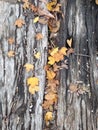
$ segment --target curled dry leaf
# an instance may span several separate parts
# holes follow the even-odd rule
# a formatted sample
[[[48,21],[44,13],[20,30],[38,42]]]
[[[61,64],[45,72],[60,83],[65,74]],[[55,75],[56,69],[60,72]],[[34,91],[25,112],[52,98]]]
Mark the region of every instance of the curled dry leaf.
[[[56,21],[58,20],[53,19],[49,19],[48,25],[51,32],[56,33],[58,30],[59,32],[60,26],[60,20]]]
[[[7,55],[9,56],[7,57],[14,57],[15,56],[15,52],[13,51],[9,51]]]
[[[40,40],[44,38],[43,37],[42,33],[37,33],[35,37],[36,37],[36,40]]]
[[[34,65],[27,63],[23,66],[25,67],[27,72],[29,72],[29,71],[34,69]]]
[[[24,20],[20,18],[15,21],[15,25],[20,28],[25,24]]]
[[[10,44],[13,44],[15,42],[14,38],[10,37],[8,40],[9,45]]]
[[[56,74],[56,73],[51,70],[49,71],[47,71],[47,79],[50,80],[54,78],[55,78]]]

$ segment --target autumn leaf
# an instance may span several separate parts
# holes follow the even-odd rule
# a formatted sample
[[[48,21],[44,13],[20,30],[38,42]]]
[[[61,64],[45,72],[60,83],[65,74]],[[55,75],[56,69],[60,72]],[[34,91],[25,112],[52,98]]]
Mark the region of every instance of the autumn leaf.
[[[56,94],[52,92],[51,92],[45,95],[45,97],[46,100],[52,100],[55,104],[57,101],[57,96],[58,98],[57,94]]]
[[[14,57],[15,56],[15,52],[13,51],[9,51],[7,55],[9,56],[7,57]]]
[[[53,65],[53,71],[55,72],[59,71],[60,67],[60,65],[59,67],[56,63],[54,64]]]
[[[60,11],[61,5],[62,4],[57,4],[55,8],[52,9],[52,11],[57,12],[62,12]]]
[[[42,33],[37,33],[35,37],[36,37],[36,40],[40,40],[44,38],[43,37]]]
[[[34,13],[38,11],[38,8],[32,4],[31,5],[30,7],[31,9]]]
[[[73,48],[69,48],[67,52],[67,56],[68,56],[73,53],[74,53],[74,49]]]
[[[54,78],[55,78],[56,74],[57,73],[55,73],[51,70],[49,71],[47,71],[47,79],[50,80]]]
[[[72,93],[77,92],[78,88],[77,84],[75,84],[71,83],[69,87],[69,89]]]
[[[33,20],[33,23],[37,23],[39,21],[39,17],[35,17]]]
[[[38,22],[41,24],[47,24],[48,23],[48,19],[44,17],[43,18],[39,18]]]
[[[15,42],[14,38],[10,37],[8,40],[9,45],[10,44],[13,44]]]
[[[63,47],[59,50],[59,54],[60,53],[64,55],[68,54],[66,52],[68,49],[65,47]]]
[[[27,72],[29,72],[29,71],[34,69],[34,66],[31,64],[27,63],[23,66],[25,67]]]
[[[48,59],[48,61],[49,59],[48,64],[53,65],[55,63],[55,59],[51,56],[49,56]]]
[[[15,21],[15,25],[20,28],[25,24],[24,20],[20,18]]]
[[[51,100],[46,100],[48,101],[44,101],[44,104],[43,102],[42,106],[44,109],[49,109],[52,104],[53,106],[53,101]]]
[[[27,0],[25,3],[24,1],[23,8],[25,9],[29,9],[30,5],[30,4]]]
[[[58,47],[55,48],[54,47],[50,53],[51,57],[52,56],[56,53],[58,52]]]
[[[49,20],[48,24],[50,31],[51,32],[55,33],[59,31],[60,27],[60,20],[56,21],[58,20],[52,18],[50,19]]]
[[[54,58],[56,62],[58,62],[64,59],[64,55],[58,52],[54,54],[53,57]]]
[[[47,112],[45,115],[45,121],[51,121],[53,118],[52,112]]]
[[[39,79],[36,77],[29,77],[27,80],[27,85],[32,86],[33,87],[34,86],[35,87],[36,85],[37,87],[39,83]]]
[[[34,55],[36,59],[39,59],[41,55],[40,52],[35,53]]]
[[[68,39],[67,40],[67,44],[70,46],[68,47],[72,47],[72,38]]]
[[[95,0],[95,2],[98,6],[98,0]]]
[[[31,94],[35,94],[35,92],[39,91],[39,86],[33,86],[35,87],[29,86],[29,91]]]
[[[52,11],[53,10],[53,6],[55,6],[57,2],[55,1],[47,3],[47,5],[46,6],[49,11]]]

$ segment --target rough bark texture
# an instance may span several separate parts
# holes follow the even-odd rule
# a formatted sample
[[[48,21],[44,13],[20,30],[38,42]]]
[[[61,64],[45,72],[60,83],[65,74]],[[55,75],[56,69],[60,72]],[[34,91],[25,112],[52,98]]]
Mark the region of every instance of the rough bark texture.
[[[73,46],[75,50],[75,54],[71,54],[73,55],[69,57],[69,68],[68,73],[66,70],[61,71],[61,75],[60,82],[61,83],[59,91],[58,112],[58,116],[57,122],[59,130],[97,130],[98,128],[98,120],[97,113],[98,105],[97,107],[98,99],[98,83],[95,82],[98,78],[97,54],[98,50],[98,44],[97,35],[98,31],[96,27],[98,26],[98,18],[97,20],[98,14],[98,7],[95,3],[94,1],[84,0],[71,0],[69,1],[63,1],[62,6],[63,4],[63,9],[65,17],[64,21],[62,22],[62,26],[60,32],[60,43],[59,41],[60,46],[64,46],[65,42],[66,44],[66,39],[70,38],[71,36],[73,39]],[[81,87],[84,85],[89,87],[91,95],[85,94],[81,95],[80,93],[79,97],[76,93],[72,93],[72,94],[68,92],[70,82],[71,83],[75,84],[73,83],[81,82],[82,80],[82,84]]]
[[[15,4],[11,3],[15,0],[6,0],[7,2],[1,0],[0,3],[0,130],[43,130],[43,114],[41,105],[43,101],[45,82],[45,73],[43,69],[47,59],[47,32],[47,25],[33,24],[31,17],[31,13],[28,17],[23,10],[21,4]],[[58,93],[59,101],[58,99],[57,120],[57,127],[54,127],[58,130],[98,130],[98,116],[97,112],[98,108],[98,82],[96,82],[98,79],[98,55],[98,40],[97,36],[98,32],[98,8],[94,1],[90,0],[61,0],[62,8],[64,15],[64,19],[62,20],[61,25],[59,36],[59,46],[64,46],[66,39],[73,37],[73,48],[75,49],[75,53],[68,58],[69,62],[69,70],[61,70],[60,75],[60,85]],[[26,79],[32,75],[32,72],[27,73],[23,67],[26,62],[30,63],[35,64],[35,70],[33,71],[33,75],[37,76],[40,80],[40,90],[35,96],[31,96],[28,92],[28,89],[26,83]],[[80,81],[82,81],[81,87],[85,86],[89,87],[90,93],[82,94],[78,95],[75,93],[71,93],[68,91],[70,83],[74,83],[75,84]],[[27,22],[22,28],[18,28],[14,25],[15,21],[19,17],[23,18]],[[35,60],[33,56],[33,51],[36,47],[41,53],[41,60]],[[42,32],[44,38],[40,41],[35,41],[35,36],[36,32]],[[15,38],[15,44],[11,45],[8,44],[8,40],[9,36]],[[6,53],[11,50],[15,51],[15,57],[8,57]],[[44,3],[39,3],[40,7],[41,5],[44,9]],[[34,17],[32,13],[32,18]]]
[[[43,67],[46,63],[47,57],[47,25],[33,24],[32,19],[29,19],[29,17],[23,15],[24,13],[21,4],[13,4],[8,2],[0,1],[0,125],[2,130],[30,130],[28,129],[35,130],[41,130],[42,128],[42,123],[43,119],[42,112],[42,107],[41,105],[43,101],[43,97],[45,84],[45,72],[43,68]],[[27,73],[23,67],[26,62],[33,64],[35,64],[35,70],[33,71],[33,75],[34,75],[39,78],[40,84],[39,83],[40,89],[40,91],[34,97],[30,96],[26,83],[26,79],[32,75],[32,72]],[[21,28],[17,28],[14,24],[16,20],[16,19],[21,18],[26,21],[26,24]],[[34,60],[33,53],[33,52],[35,48],[41,53],[41,58],[38,60]],[[42,40],[38,41],[35,40],[35,35],[38,31],[42,33],[44,37]],[[15,44],[11,45],[8,44],[8,38],[9,38],[11,37],[15,38]],[[15,51],[15,57],[9,57],[8,58],[7,53],[11,50]],[[40,3],[40,6],[44,8],[45,7],[43,3]],[[29,109],[31,109],[31,113],[30,115]],[[18,88],[18,93],[17,91]]]

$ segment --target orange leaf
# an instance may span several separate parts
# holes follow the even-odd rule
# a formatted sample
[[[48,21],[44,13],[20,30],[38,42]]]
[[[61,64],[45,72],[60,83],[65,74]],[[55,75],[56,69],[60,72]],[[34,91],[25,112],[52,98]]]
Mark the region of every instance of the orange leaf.
[[[21,26],[25,24],[25,23],[23,19],[20,18],[15,21],[15,25],[20,28],[23,27]]]
[[[45,115],[45,119],[46,123],[47,121],[51,121],[53,118],[52,112],[47,112]]]
[[[51,57],[52,56],[56,53],[58,52],[58,47],[55,48],[54,47],[50,53]]]
[[[9,51],[7,55],[9,56],[7,57],[14,57],[15,56],[15,52],[13,51]]]
[[[23,66],[25,67],[27,72],[29,72],[29,71],[34,69],[34,66],[31,64],[27,63]]]
[[[42,33],[37,33],[35,37],[36,37],[36,40],[40,40],[44,38],[43,37]]]
[[[12,37],[8,39],[8,43],[11,44],[13,44],[15,42],[14,37],[13,39]]]
[[[67,38],[67,43],[69,46],[70,48],[72,45],[72,38],[68,39]]]
[[[55,104],[57,101],[57,94],[56,94],[52,92],[51,92],[45,95],[45,97],[46,100],[52,100]]]
[[[66,51],[69,50],[65,47],[63,47],[59,50],[59,54],[60,53],[64,55],[66,55]]]
[[[53,57],[54,58],[56,62],[58,62],[64,59],[64,55],[62,55],[62,54],[58,52],[54,54]]]
[[[51,70],[49,71],[47,71],[47,79],[50,80],[54,78],[55,78],[56,74],[57,73],[55,73]]]

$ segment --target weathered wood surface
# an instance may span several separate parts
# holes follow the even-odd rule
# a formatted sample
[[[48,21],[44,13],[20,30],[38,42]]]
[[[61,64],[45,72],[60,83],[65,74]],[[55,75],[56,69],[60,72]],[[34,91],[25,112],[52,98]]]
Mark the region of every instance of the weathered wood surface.
[[[24,16],[23,13],[22,5],[18,3],[19,4],[12,4],[8,2],[6,2],[0,1],[0,126],[2,130],[42,130],[42,117],[43,119],[42,112],[42,107],[41,105],[43,101],[43,97],[45,84],[45,72],[43,68],[46,62],[47,58],[47,25],[33,24],[32,19],[28,19],[28,17]],[[35,69],[33,73],[33,75],[37,76],[39,78],[40,82],[39,87],[40,85],[40,90],[36,96],[34,97],[30,96],[26,83],[26,79],[31,76],[32,76],[32,73],[27,73],[24,68],[24,64],[27,63],[35,64]],[[17,18],[21,18],[28,22],[21,28],[17,28],[14,24],[16,19],[19,19]],[[36,47],[41,54],[41,56],[40,60],[38,60],[34,61],[33,52],[33,51]],[[35,39],[35,35],[37,32],[41,32],[43,34],[44,38],[40,41],[36,41]],[[8,38],[9,38],[11,37],[15,38],[15,44],[11,45],[8,44]],[[15,57],[9,57],[8,58],[7,53],[11,50],[15,51]],[[32,106],[31,115],[29,111],[31,105]],[[45,7],[43,3],[40,3],[40,6]],[[17,94],[17,90],[18,88],[18,92]]]
[[[65,17],[64,21],[63,19],[62,21],[60,33],[60,38],[59,42],[60,46],[64,46],[65,42],[66,44],[66,39],[70,38],[71,36],[73,39],[73,46],[75,50],[75,54],[71,54],[73,55],[69,57],[69,70],[61,70],[60,81],[59,95],[58,108],[57,121],[58,129],[61,130],[97,130],[98,128],[98,119],[97,115],[98,105],[98,83],[96,83],[96,80],[98,80],[98,67],[96,63],[98,62],[97,60],[98,56],[97,57],[98,49],[98,35],[97,37],[98,32],[98,28],[96,28],[98,25],[98,7],[95,3],[94,1],[84,0],[72,0],[68,1],[61,1],[63,10]],[[91,95],[90,98],[88,94],[79,95],[79,97],[76,93],[72,93],[72,94],[68,92],[70,82],[71,83],[77,83],[78,81],[82,81],[85,85],[89,87]]]

